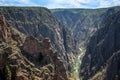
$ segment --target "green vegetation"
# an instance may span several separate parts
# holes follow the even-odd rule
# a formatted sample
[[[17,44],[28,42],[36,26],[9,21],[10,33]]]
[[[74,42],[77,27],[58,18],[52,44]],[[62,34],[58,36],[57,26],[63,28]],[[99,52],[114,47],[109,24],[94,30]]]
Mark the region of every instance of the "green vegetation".
[[[30,75],[31,73],[31,79],[34,80],[35,76],[34,72],[31,70]]]
[[[31,80],[34,80],[35,79],[35,75],[32,69],[31,65],[28,65],[28,69],[30,72],[30,74]]]
[[[5,74],[6,80],[11,80],[11,76],[12,74],[9,66],[7,64],[5,67]]]
[[[72,66],[72,71],[70,75],[70,77],[74,79],[75,80],[82,80],[82,77],[80,75],[80,70],[81,72],[80,68],[82,59],[85,52],[84,48],[79,48],[80,50],[80,54],[75,58],[73,63]]]

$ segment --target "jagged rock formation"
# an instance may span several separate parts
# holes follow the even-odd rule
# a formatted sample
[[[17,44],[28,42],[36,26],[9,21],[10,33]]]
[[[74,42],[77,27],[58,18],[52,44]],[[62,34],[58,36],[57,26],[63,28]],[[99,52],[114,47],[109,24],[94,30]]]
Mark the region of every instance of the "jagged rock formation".
[[[71,69],[70,65],[72,61],[72,58],[74,58],[73,52],[75,54],[77,53],[73,38],[72,36],[71,38],[72,35],[68,29],[67,29],[62,26],[61,25],[58,21],[48,9],[40,7],[36,8],[38,7],[31,8],[33,7],[27,7],[29,8],[23,7],[1,7],[0,10],[2,11],[6,18],[8,22],[9,23],[18,30],[26,35],[31,35],[38,39],[39,40],[41,40],[45,38],[46,37],[47,37],[51,40],[52,46],[56,49],[58,53],[56,54],[62,59],[62,61],[63,59],[66,66],[67,71],[69,68],[69,70]],[[69,63],[69,67],[68,65]]]
[[[79,51],[79,47],[86,47],[87,45],[87,50],[85,55],[83,59],[81,70],[81,75],[83,78],[83,80],[87,80],[92,77],[92,80],[105,80],[109,79],[113,80],[114,79],[119,80],[119,44],[119,13],[115,13],[120,10],[120,8],[119,7],[115,7],[107,9],[98,9],[93,10],[87,9],[88,10],[79,9],[71,10],[73,9],[57,10],[52,10],[54,14],[59,20],[63,25],[61,25],[58,21],[48,9],[40,7],[36,8],[28,7],[29,8],[23,7],[2,7],[1,6],[0,11],[6,16],[0,15],[0,76],[0,80],[40,80],[44,79],[49,80],[68,80],[67,74],[67,70],[71,70],[71,65],[72,59]],[[91,35],[92,36],[95,31],[97,31],[93,37],[90,40]],[[13,25],[12,26],[11,28],[9,24]],[[6,17],[7,21],[6,23],[5,19]],[[115,70],[112,68],[116,68]],[[101,21],[104,20],[104,22]],[[110,73],[113,72],[115,73]]]
[[[83,76],[83,80],[87,80],[92,77],[93,77],[92,80],[118,80],[120,79],[119,75],[120,77],[120,66],[119,68],[120,60],[119,52],[120,48],[120,41],[119,43],[120,39],[120,11],[117,11],[119,12],[114,13],[109,16],[103,21],[101,25],[103,27],[95,33],[91,38],[89,44],[88,44],[86,52],[82,62],[81,71],[81,76]]]
[[[58,79],[63,80],[63,79],[67,80],[67,75],[65,67],[63,61],[61,60],[57,57],[57,53],[55,52],[53,52],[52,47],[50,45],[50,40],[47,38],[46,38],[42,41],[40,42],[36,39],[31,36],[29,37],[27,37],[24,43],[22,48],[23,54],[24,55],[32,62],[37,66],[39,67],[43,67],[49,64],[53,65],[51,66],[53,67],[50,67],[53,72],[52,74],[54,74],[53,79],[53,80],[57,80]],[[51,74],[50,72],[49,74]]]
[[[70,29],[70,30],[73,35],[74,40],[75,38],[75,45],[78,47],[86,47],[86,46],[88,43],[90,38],[94,33],[95,32],[101,27],[100,25],[103,20],[108,16],[111,14],[120,10],[120,9],[119,5],[118,7],[105,8],[101,9],[55,9],[51,10],[52,12],[59,21],[65,26],[69,29]]]
[[[8,39],[10,39],[11,33],[10,35],[9,26],[8,28],[6,22],[5,24],[5,19],[2,14],[3,13],[0,13],[1,17],[0,15],[0,31],[1,35],[0,36],[1,41],[8,42]],[[3,26],[4,26],[4,27],[3,28]]]
[[[6,21],[4,16],[0,13],[0,41],[0,76],[0,80],[68,80],[68,75],[67,77],[66,69],[62,60],[58,58],[57,54],[50,45],[50,40],[48,39],[47,38],[40,42],[40,41],[31,36],[25,37],[26,36],[16,30],[12,27],[10,27]],[[32,61],[31,59],[32,57]]]

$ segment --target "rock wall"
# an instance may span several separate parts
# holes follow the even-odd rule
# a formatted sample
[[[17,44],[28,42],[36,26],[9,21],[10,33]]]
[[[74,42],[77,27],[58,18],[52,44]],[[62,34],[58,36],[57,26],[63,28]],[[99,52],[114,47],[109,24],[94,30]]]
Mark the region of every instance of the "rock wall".
[[[114,7],[107,8],[95,9],[78,9],[80,8],[76,9],[53,9],[51,10],[52,12],[55,16],[62,24],[63,25],[67,27],[71,32],[75,41],[76,48],[77,47],[86,47],[90,39],[90,37],[102,26],[100,26],[102,21],[108,17],[106,16],[110,16],[109,15],[120,10],[120,7],[118,6]]]
[[[92,36],[88,45],[87,48],[85,55],[83,58],[81,69],[81,75],[83,76],[83,80],[87,80],[92,77],[99,72],[106,76],[107,74],[105,75],[104,73],[105,71],[103,73],[102,72],[102,70],[107,70],[106,69],[106,65],[110,66],[107,68],[110,70],[109,67],[111,67],[112,69],[112,67],[110,64],[113,64],[113,62],[108,60],[113,56],[117,55],[118,54],[114,54],[118,51],[119,51],[120,47],[120,41],[119,43],[120,37],[119,39],[120,35],[119,36],[120,32],[120,23],[119,21],[120,17],[120,13],[119,11],[109,16],[103,21],[101,25],[103,27],[99,30]],[[118,75],[120,74],[115,72],[109,71],[108,70],[108,74],[109,76],[111,72],[111,76],[107,77],[105,80],[107,80],[108,79],[113,80],[115,79],[115,75],[114,74]],[[116,67],[118,71],[119,69],[118,64],[115,64],[113,67],[113,68],[115,67]],[[117,62],[114,63],[119,63],[119,57],[116,57],[116,59]],[[105,79],[101,78],[103,79],[101,80],[103,80]],[[117,80],[119,79],[118,77]],[[115,59],[114,57],[113,59]]]
[[[48,9],[41,7],[36,8],[34,7],[35,8],[29,7],[1,7],[0,10],[2,11],[6,18],[8,22],[9,23],[15,28],[26,35],[31,36],[33,36],[39,40],[41,40],[47,37],[51,40],[51,45],[57,50],[57,54],[66,64],[66,68],[67,70],[71,70],[71,64],[73,57],[74,59],[74,54],[78,53],[77,52],[74,42],[74,39],[73,39],[71,34],[66,27],[66,30],[58,21],[54,16]]]
[[[2,33],[0,33],[1,36],[0,37],[1,40],[0,45],[0,80],[68,80],[68,76],[66,70],[66,69],[62,60],[58,58],[58,56],[56,52],[55,53],[53,49],[50,45],[50,40],[47,38],[43,39],[43,41],[40,41],[31,36],[25,37],[25,34],[24,36],[20,36],[23,35],[23,34],[14,29],[12,28],[14,27],[9,27],[8,23],[6,22],[5,18],[1,13],[0,15],[1,19],[0,20],[0,25],[1,29],[5,28]],[[10,34],[9,38],[7,38],[7,43],[6,40],[6,36],[3,36],[5,32],[5,34]],[[17,40],[18,39],[20,40]]]
[[[1,12],[0,14],[0,30],[1,36],[0,34],[1,41],[8,42],[8,38],[9,39],[11,35],[10,33],[9,26],[8,28],[5,20],[5,18],[2,14]]]

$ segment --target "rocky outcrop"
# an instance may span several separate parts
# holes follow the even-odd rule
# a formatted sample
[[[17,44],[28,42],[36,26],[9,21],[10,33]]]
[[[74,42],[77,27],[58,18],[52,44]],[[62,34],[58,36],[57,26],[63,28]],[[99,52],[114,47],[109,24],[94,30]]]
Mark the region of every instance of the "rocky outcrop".
[[[120,25],[119,27],[120,23],[119,21],[120,17],[120,13],[119,11],[109,16],[103,21],[101,25],[103,27],[99,30],[92,36],[88,45],[87,48],[85,55],[83,58],[81,69],[81,75],[83,76],[83,80],[87,80],[92,77],[99,72],[102,72],[103,71],[102,75],[101,76],[102,78],[102,80],[116,80],[114,79],[119,80],[119,77],[115,77],[119,75],[119,58],[120,58],[119,55],[119,51],[117,54],[116,52],[120,50],[120,41],[119,43],[120,37]],[[105,75],[105,79],[102,77],[103,74],[104,77]],[[118,55],[118,57],[115,56]],[[107,69],[106,67],[107,64]],[[113,61],[111,61],[112,59]],[[118,71],[116,71],[117,69]],[[114,65],[113,63],[114,62]],[[107,74],[104,74],[105,73]]]
[[[36,8],[38,7],[31,8],[33,7],[1,7],[0,10],[2,11],[6,18],[9,23],[15,28],[19,31],[25,34],[25,35],[29,35],[33,36],[39,40],[41,40],[47,37],[51,40],[51,45],[57,50],[57,54],[66,64],[67,62],[66,67],[67,71],[69,69],[69,70],[71,69],[71,65],[72,59],[73,57],[74,59],[74,55],[72,54],[76,54],[77,50],[76,52],[76,49],[74,42],[74,39],[70,36],[72,36],[69,30],[68,32],[68,29],[65,29],[58,21],[48,9],[41,7]],[[69,58],[70,56],[71,58]],[[68,66],[69,63],[69,67]]]
[[[110,59],[108,61],[107,68],[106,66],[106,71],[103,76],[103,80],[119,80],[120,78],[120,51],[119,51],[115,53],[110,57]]]
[[[53,48],[51,47],[50,40],[47,38],[46,38],[41,41],[38,40],[31,36],[26,37],[21,33],[9,26],[6,21],[3,15],[0,15],[1,19],[0,20],[1,23],[0,24],[1,29],[5,28],[2,33],[0,33],[1,36],[0,37],[1,40],[0,45],[0,80],[68,80],[68,76],[66,72],[66,69],[62,60],[58,58],[57,52],[54,52]],[[2,35],[6,34],[10,34],[9,38]],[[7,42],[6,43],[6,38],[7,38]],[[4,26],[5,25],[7,26]]]
[[[52,63],[52,59],[51,54],[53,54],[53,52],[51,48],[50,47],[50,40],[48,39],[47,38],[40,42],[36,39],[31,36],[29,37],[27,37],[23,45],[22,49],[23,53],[27,53],[22,55],[26,55],[26,57],[30,58],[28,59],[35,63],[39,62],[38,63],[39,66],[41,63],[41,66],[44,66],[50,63]]]
[[[10,32],[9,27],[7,27],[8,25],[6,23],[5,18],[2,14],[1,12],[0,15],[0,33],[1,33],[0,37],[1,41],[8,42],[8,40],[9,40],[11,35]]]
[[[67,71],[65,67],[65,65],[62,60],[58,58],[57,53],[53,51],[51,46],[50,44],[50,40],[47,38],[43,39],[43,41],[39,41],[31,36],[29,37],[27,37],[23,45],[22,51],[23,49],[23,55],[25,55],[31,62],[35,63],[36,66],[42,67],[49,64],[52,64],[54,68],[52,71],[54,71],[54,73],[53,80],[57,80],[58,79],[63,80],[63,79],[67,80],[67,74],[66,70]]]

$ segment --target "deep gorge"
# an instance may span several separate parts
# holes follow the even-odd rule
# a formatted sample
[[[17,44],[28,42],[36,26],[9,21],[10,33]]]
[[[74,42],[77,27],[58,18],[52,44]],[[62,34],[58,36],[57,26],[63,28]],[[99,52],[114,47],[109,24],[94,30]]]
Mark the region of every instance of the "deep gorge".
[[[13,77],[16,80],[115,80],[113,79],[120,80],[119,74],[120,75],[119,71],[120,71],[119,65],[120,61],[119,53],[120,45],[119,40],[120,34],[119,36],[120,24],[120,6],[115,7],[96,9],[49,9],[42,7],[0,7],[0,74],[5,75],[4,80],[12,80]],[[0,80],[4,79],[0,76]],[[115,70],[112,68],[116,68]]]

